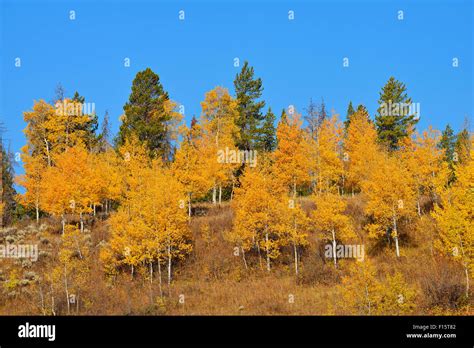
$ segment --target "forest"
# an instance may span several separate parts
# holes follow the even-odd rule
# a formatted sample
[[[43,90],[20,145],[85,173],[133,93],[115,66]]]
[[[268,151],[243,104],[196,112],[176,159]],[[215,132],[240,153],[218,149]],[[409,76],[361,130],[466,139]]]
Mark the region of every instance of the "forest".
[[[155,72],[148,68],[135,74],[117,134],[111,134],[109,114],[101,119],[87,107],[86,99],[78,92],[68,97],[60,86],[53,101],[37,100],[23,113],[25,144],[17,156],[2,142],[0,208],[0,315],[472,315],[472,279],[474,272],[474,139],[468,123],[457,133],[447,124],[443,130],[417,128],[419,116],[405,84],[391,76],[379,92],[378,110],[372,117],[365,106],[349,104],[343,116],[312,100],[301,110],[292,105],[277,113],[263,99],[263,82],[246,61],[235,77],[232,91],[220,85],[204,94],[200,114],[186,123],[180,104],[171,98]],[[25,173],[15,174],[15,163],[20,162]]]

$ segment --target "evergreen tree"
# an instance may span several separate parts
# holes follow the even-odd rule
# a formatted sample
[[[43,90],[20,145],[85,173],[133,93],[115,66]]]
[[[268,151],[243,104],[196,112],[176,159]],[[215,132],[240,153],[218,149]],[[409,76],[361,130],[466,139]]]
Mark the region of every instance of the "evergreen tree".
[[[450,164],[450,166],[452,165],[454,156],[455,149],[456,137],[453,130],[450,126],[449,124],[448,124],[445,129],[442,133],[441,139],[438,145],[439,148],[444,150],[444,160]]]
[[[16,191],[13,185],[14,183],[14,171],[12,157],[12,153],[4,147],[2,140],[0,136],[0,173],[1,177],[0,186],[0,227],[6,226],[12,223],[16,207],[15,199]]]
[[[98,137],[98,148],[99,152],[105,152],[110,146],[110,133],[109,116],[108,111],[106,111],[104,117],[101,128],[101,132]]]
[[[394,151],[398,148],[398,144],[400,140],[408,135],[408,132],[417,122],[414,115],[410,115],[409,111],[412,100],[407,96],[405,84],[397,80],[391,76],[380,93],[379,104],[375,121],[379,141],[387,146],[390,151]]]
[[[346,117],[346,120],[344,122],[345,129],[347,129],[350,123],[350,118],[355,112],[355,111],[353,107],[352,102],[351,100],[348,106]]]
[[[99,141],[100,140],[96,134],[98,127],[98,117],[94,110],[92,114],[86,115],[90,118],[88,121],[80,125],[79,130],[85,132],[85,136],[86,146],[89,150],[91,150],[96,147]],[[78,103],[82,108],[85,103],[85,97],[80,95],[76,90],[71,102]]]
[[[149,68],[137,73],[132,85],[131,93],[129,97],[129,101],[124,105],[124,114],[116,141],[118,146],[122,146],[131,135],[136,135],[141,143],[146,141],[148,149],[152,154],[168,157],[170,148],[168,143],[167,122],[171,120],[171,116],[166,107],[166,103],[170,100],[168,94],[164,89],[159,79],[159,76]]]
[[[276,147],[276,135],[275,120],[276,118],[270,107],[265,116],[264,122],[260,130],[260,136],[258,140],[257,148],[264,151],[268,152],[272,152]]]
[[[265,101],[258,101],[262,94],[263,89],[262,84],[262,80],[259,78],[254,78],[254,69],[248,65],[247,60],[243,66],[241,72],[237,74],[234,83],[239,114],[236,123],[240,130],[240,138],[237,145],[240,149],[249,150],[255,146],[255,143],[259,136],[259,124],[264,118],[264,117],[260,110],[265,106]]]

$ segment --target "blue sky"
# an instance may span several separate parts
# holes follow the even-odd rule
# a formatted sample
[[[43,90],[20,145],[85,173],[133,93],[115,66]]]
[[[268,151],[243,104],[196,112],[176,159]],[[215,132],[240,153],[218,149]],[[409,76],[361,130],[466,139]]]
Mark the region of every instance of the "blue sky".
[[[34,100],[53,98],[56,85],[60,82],[71,96],[76,89],[89,102],[94,102],[100,119],[108,109],[111,119],[113,133],[117,131],[122,108],[128,98],[132,81],[137,72],[149,67],[157,73],[172,99],[185,105],[186,119],[200,115],[200,104],[206,92],[219,85],[229,88],[233,94],[233,80],[239,69],[234,67],[234,57],[249,61],[264,84],[263,98],[279,116],[281,109],[292,104],[301,112],[311,97],[318,102],[323,97],[328,107],[345,117],[348,102],[366,104],[372,117],[376,111],[379,90],[391,75],[404,82],[413,101],[421,104],[421,118],[418,128],[423,129],[430,125],[443,129],[448,122],[458,131],[463,125],[465,117],[473,117],[473,1],[413,1],[229,1],[52,1],[0,0],[0,78],[0,118],[7,129],[3,136],[14,153],[24,145],[22,112],[31,109]],[[126,56],[131,59],[131,68],[123,67]],[[185,10],[185,21],[179,21],[179,10]],[[343,68],[343,57],[349,57],[349,68]],[[69,20],[69,10],[75,10],[76,20]],[[459,67],[452,68],[453,57],[459,58]],[[288,20],[288,10],[294,11],[295,20]],[[16,57],[21,58],[21,68],[14,67]],[[404,12],[404,20],[397,19],[399,9]]]

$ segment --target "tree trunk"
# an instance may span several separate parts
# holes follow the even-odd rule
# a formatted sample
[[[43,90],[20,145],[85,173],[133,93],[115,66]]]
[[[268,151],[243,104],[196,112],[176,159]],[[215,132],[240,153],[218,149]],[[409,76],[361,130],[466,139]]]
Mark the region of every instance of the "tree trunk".
[[[62,226],[62,233],[64,236],[65,230],[65,218],[64,214],[61,216],[62,220],[61,218]]]
[[[158,259],[158,264],[159,280],[159,285],[160,297],[163,298],[162,283],[162,279],[161,266],[161,262],[159,258]]]
[[[292,245],[294,246],[294,254],[295,270],[295,274],[298,275],[298,255],[297,248],[296,244]]]
[[[249,269],[248,268],[247,262],[245,256],[245,252],[243,248],[241,247],[242,254],[243,258],[243,262],[244,262],[245,269]]]
[[[188,217],[191,218],[191,195],[193,194],[189,193],[188,198]]]
[[[64,265],[64,280],[65,290],[67,302],[67,310],[68,314],[70,314],[70,310],[69,295],[68,289],[67,276],[67,272],[66,265]]]
[[[217,195],[217,191],[216,184],[214,184],[213,189],[212,198],[212,202],[215,206],[217,204],[216,195]]]
[[[82,234],[84,231],[84,227],[83,214],[84,213],[80,212],[80,229]]]
[[[150,280],[150,303],[153,304],[153,290],[152,286],[153,282],[153,265],[152,261],[149,262]]]
[[[172,245],[168,244],[168,290],[170,293],[171,276],[172,267],[171,252],[171,246]]]
[[[35,205],[36,215],[36,222],[38,226],[39,223],[39,204],[37,200]]]
[[[270,271],[270,262],[269,249],[268,244],[269,240],[268,236],[268,232],[265,233],[266,247],[266,263],[267,271]]]
[[[219,188],[219,198],[218,202],[220,206],[222,202],[222,186],[220,183]]]
[[[395,242],[396,252],[397,257],[400,257],[399,245],[398,240],[398,236],[397,227],[396,218],[394,214],[393,219],[393,229],[394,237],[393,237]]]
[[[258,256],[259,258],[259,265],[261,270],[263,269],[262,260],[261,252],[260,247],[258,241],[256,243]]]

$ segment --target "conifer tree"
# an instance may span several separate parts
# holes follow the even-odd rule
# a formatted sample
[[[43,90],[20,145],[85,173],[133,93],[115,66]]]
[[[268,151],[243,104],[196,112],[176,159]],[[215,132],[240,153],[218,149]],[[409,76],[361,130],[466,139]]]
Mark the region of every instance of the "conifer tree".
[[[255,147],[260,131],[259,129],[261,121],[265,118],[260,110],[265,106],[265,102],[259,99],[261,96],[263,91],[262,80],[254,77],[254,68],[250,66],[247,61],[245,61],[240,73],[236,75],[234,82],[236,96],[238,107],[239,116],[236,123],[240,130],[240,135],[237,146],[241,149],[246,150],[250,150]]]
[[[380,92],[379,105],[375,119],[375,123],[378,135],[379,141],[386,146],[391,152],[398,148],[400,140],[408,135],[408,132],[417,122],[414,115],[410,115],[410,106],[413,102],[406,92],[406,85],[392,77],[391,76]]]
[[[274,151],[276,147],[276,133],[275,122],[276,118],[270,107],[265,115],[264,121],[260,130],[259,138],[257,144],[256,148],[261,151],[270,152]]]
[[[116,140],[118,146],[124,145],[126,139],[133,134],[142,142],[146,141],[150,155],[161,157],[168,160],[171,155],[171,144],[169,143],[168,124],[172,119],[172,110],[169,109],[169,98],[168,94],[164,89],[161,83],[158,75],[149,68],[137,73],[133,81],[129,100],[124,107],[124,114],[122,118],[122,123]]]

